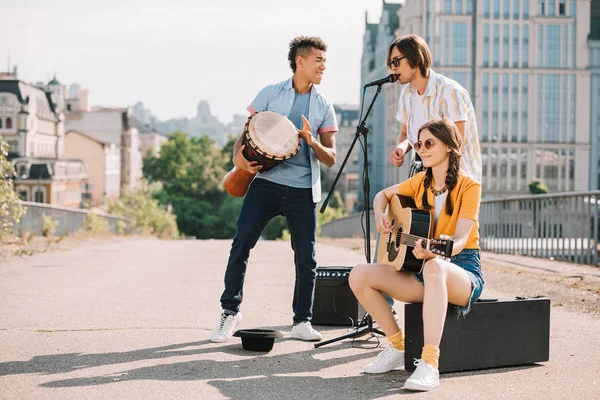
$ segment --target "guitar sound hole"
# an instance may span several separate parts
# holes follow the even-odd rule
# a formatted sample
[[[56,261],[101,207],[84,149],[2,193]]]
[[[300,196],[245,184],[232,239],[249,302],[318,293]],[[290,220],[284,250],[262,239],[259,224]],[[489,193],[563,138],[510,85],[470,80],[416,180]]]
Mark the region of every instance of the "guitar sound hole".
[[[397,248],[400,246],[402,230],[401,226],[398,230],[396,237],[396,246]]]

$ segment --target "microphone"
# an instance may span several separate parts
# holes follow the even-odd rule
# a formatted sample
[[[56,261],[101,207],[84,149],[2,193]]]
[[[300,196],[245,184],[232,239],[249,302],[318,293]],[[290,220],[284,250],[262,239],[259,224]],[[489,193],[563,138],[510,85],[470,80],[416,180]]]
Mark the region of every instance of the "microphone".
[[[398,79],[398,75],[396,74],[391,74],[386,77],[371,82],[364,85],[364,87],[379,86],[388,83],[393,83],[397,81]]]

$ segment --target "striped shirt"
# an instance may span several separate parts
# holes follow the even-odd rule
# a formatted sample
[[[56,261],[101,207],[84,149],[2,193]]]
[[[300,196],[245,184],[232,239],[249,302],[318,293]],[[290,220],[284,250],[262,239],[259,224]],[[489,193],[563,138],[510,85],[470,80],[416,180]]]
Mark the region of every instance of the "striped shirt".
[[[413,121],[427,121],[447,118],[454,122],[465,121],[465,143],[462,154],[461,168],[470,176],[480,182],[482,177],[482,166],[475,111],[467,90],[455,81],[435,72],[430,68],[430,75],[426,89],[421,102],[422,106],[417,109],[413,106],[412,96],[418,96],[416,88],[410,84],[405,85],[402,89],[399,100],[398,111],[396,117],[399,122],[407,126],[407,136],[411,148],[418,139],[418,131],[421,125],[420,123],[413,123]],[[415,113],[422,113],[421,115]]]

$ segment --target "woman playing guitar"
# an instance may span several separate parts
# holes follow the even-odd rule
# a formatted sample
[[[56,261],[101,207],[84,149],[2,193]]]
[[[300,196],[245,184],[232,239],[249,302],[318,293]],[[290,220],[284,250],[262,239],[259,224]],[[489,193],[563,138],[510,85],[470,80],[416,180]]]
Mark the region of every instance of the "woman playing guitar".
[[[383,296],[383,292],[403,302],[423,303],[424,345],[421,358],[415,361],[416,370],[404,384],[405,389],[427,391],[439,386],[438,362],[440,351],[439,347],[449,302],[458,306],[462,315],[468,313],[472,304],[480,297],[484,283],[481,272],[478,227],[478,216],[481,197],[481,184],[460,170],[463,141],[457,127],[448,119],[427,122],[419,129],[418,141],[413,145],[422,160],[425,171],[419,173],[400,184],[388,188],[378,193],[374,200],[374,210],[378,231],[383,234],[391,232],[391,224],[385,212],[390,199],[397,194],[414,198],[417,208],[431,211],[435,221],[434,237],[446,235],[455,237],[451,261],[444,261],[417,243],[412,252],[416,258],[426,260],[422,274],[412,274],[396,270],[392,265],[376,264],[359,265],[353,268],[349,280],[351,287],[359,302],[377,322],[386,335],[390,345],[380,353],[376,360],[365,366],[365,373],[387,372],[404,364],[404,336]]]

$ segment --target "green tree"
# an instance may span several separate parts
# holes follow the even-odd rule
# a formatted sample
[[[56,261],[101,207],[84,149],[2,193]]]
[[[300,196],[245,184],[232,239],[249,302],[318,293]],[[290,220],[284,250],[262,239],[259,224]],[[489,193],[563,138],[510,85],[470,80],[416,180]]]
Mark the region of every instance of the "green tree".
[[[236,223],[243,200],[230,197],[222,188],[222,180],[226,173],[233,167],[231,163],[233,146],[235,139],[231,139],[222,150],[207,136],[190,138],[184,132],[174,132],[161,149],[160,157],[147,157],[144,161],[144,175],[151,181],[162,182],[162,189],[154,195],[162,205],[171,205],[176,216],[179,230],[186,235],[203,239],[212,238],[232,238],[235,232]]]
[[[541,194],[545,194],[549,192],[547,185],[540,179],[536,178],[534,178],[528,185],[530,193],[534,195]]]
[[[15,192],[12,179],[14,172],[14,168],[7,159],[9,144],[0,137],[0,223],[0,237],[12,231],[14,227],[14,223],[19,221],[21,217],[25,214],[25,210],[20,199]]]

